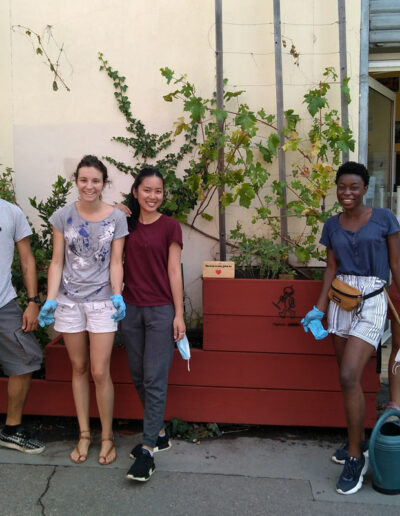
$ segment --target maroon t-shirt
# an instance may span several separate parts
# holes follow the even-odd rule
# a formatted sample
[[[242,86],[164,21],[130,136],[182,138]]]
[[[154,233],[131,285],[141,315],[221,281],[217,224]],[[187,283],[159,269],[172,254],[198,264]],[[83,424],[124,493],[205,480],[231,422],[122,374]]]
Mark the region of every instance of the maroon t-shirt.
[[[168,275],[168,264],[169,248],[172,242],[177,242],[182,248],[182,230],[177,220],[161,214],[161,217],[152,224],[143,224],[138,222],[135,230],[128,235],[125,242],[124,275],[124,284],[123,297],[127,303],[138,306],[157,306],[173,304],[173,300]]]

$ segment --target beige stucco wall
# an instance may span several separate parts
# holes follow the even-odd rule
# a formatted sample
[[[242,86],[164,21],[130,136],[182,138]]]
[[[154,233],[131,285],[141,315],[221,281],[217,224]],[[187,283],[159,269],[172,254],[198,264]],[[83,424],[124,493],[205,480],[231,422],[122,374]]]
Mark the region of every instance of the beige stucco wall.
[[[8,2],[0,2],[0,57],[1,83],[0,106],[0,164],[7,166],[13,166],[13,138],[12,85],[11,48],[10,19],[10,12]]]
[[[50,191],[50,185],[58,174],[70,177],[76,164],[84,154],[109,155],[129,162],[127,151],[120,144],[109,141],[112,136],[124,135],[124,120],[117,108],[110,79],[98,70],[97,52],[102,51],[112,66],[126,76],[135,116],[143,120],[149,130],[160,132],[170,129],[173,121],[181,114],[180,105],[165,103],[161,97],[169,90],[159,72],[160,67],[167,66],[188,76],[197,85],[200,95],[208,97],[215,87],[214,34],[214,0],[153,0],[146,2],[135,0],[71,0],[64,2],[49,0],[2,0],[0,10],[0,65],[4,71],[0,104],[1,127],[0,163],[15,166],[18,199],[25,212],[37,222],[27,198],[34,195],[43,199]],[[275,112],[275,92],[273,10],[273,0],[225,0],[223,4],[224,34],[224,74],[234,87],[247,90],[243,100],[256,108],[263,106],[267,112]],[[288,45],[283,51],[284,108],[294,107],[300,114],[304,113],[302,98],[307,88],[318,81],[325,66],[335,66],[339,72],[338,26],[337,4],[328,0],[281,0],[282,33]],[[201,305],[201,262],[218,256],[218,247],[213,241],[184,228],[184,253],[185,287],[197,311]],[[48,24],[57,43],[64,45],[66,59],[61,60],[60,71],[71,90],[52,91],[52,78],[44,59],[36,55],[28,39],[16,31],[11,33],[11,25],[25,25],[42,34]],[[347,15],[348,61],[352,101],[349,107],[350,122],[357,137],[358,117],[358,91],[360,0],[346,2]],[[107,201],[119,199],[120,193],[129,190],[131,179],[109,166],[113,186],[104,194]],[[240,217],[245,224],[251,219],[245,210],[227,209],[228,231]],[[204,222],[200,223],[203,229],[217,236],[217,222]],[[292,41],[300,55],[298,67],[289,52]],[[333,85],[333,104],[340,108],[339,86]],[[50,40],[47,47],[54,57],[56,51]],[[288,155],[288,170],[293,157]],[[217,215],[215,206],[210,209]]]

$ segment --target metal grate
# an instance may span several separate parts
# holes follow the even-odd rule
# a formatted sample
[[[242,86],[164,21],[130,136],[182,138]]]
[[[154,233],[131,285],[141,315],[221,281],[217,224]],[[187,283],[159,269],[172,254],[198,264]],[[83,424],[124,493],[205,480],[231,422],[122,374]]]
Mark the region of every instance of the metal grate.
[[[400,52],[400,0],[370,0],[369,7],[369,45],[371,53],[386,52]]]

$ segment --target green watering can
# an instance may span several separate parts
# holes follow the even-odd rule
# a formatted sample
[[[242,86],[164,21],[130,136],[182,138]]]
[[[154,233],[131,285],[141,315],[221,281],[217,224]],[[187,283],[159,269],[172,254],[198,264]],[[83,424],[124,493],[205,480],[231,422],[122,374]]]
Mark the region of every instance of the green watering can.
[[[400,494],[400,410],[394,409],[386,412],[379,418],[372,432],[369,444],[369,457],[373,472],[373,479],[372,484],[374,489],[385,494]],[[387,418],[391,416],[397,416],[397,420],[386,422]]]

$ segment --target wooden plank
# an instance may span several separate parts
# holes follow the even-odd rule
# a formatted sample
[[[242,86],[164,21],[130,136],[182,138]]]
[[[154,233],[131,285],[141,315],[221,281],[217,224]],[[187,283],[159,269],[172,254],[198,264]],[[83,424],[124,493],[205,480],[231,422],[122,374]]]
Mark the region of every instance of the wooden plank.
[[[204,314],[203,319],[203,350],[240,351],[272,353],[301,353],[327,355],[334,355],[333,340],[331,335],[321,341],[316,341],[310,332],[305,334],[299,318],[284,319],[277,317]]]
[[[294,391],[234,388],[186,387],[170,386],[168,393],[168,400],[166,414],[166,419],[173,417],[180,417],[185,420],[224,423],[277,425],[294,426],[346,427],[341,393],[302,391]],[[367,428],[372,428],[376,421],[376,394],[366,394],[366,411],[365,424]],[[181,395],[184,388],[185,396]]]
[[[336,360],[333,356],[289,354],[206,351],[193,349],[189,373],[186,363],[176,350],[169,377],[169,385],[236,387],[305,390],[313,390],[340,391]],[[64,346],[56,345],[49,345],[46,350],[46,379],[52,381],[71,381],[71,368],[64,367],[68,359]],[[124,349],[114,348],[111,363],[112,378],[114,382],[131,384],[126,354]],[[366,366],[363,377],[363,387],[366,392],[376,392],[380,389],[379,376],[375,373],[376,367],[376,359],[372,358]]]
[[[259,389],[181,386],[169,386],[165,418],[179,417],[185,421],[249,424],[332,427],[345,427],[345,421],[341,393],[333,392],[294,391]],[[33,380],[31,389],[24,414],[60,416],[75,416],[73,404],[71,386],[70,382],[51,382],[43,380]],[[115,404],[114,417],[128,419],[141,419],[143,415],[139,400],[133,386],[126,384],[115,384]],[[366,408],[365,427],[372,428],[376,420],[376,394],[368,393],[366,397]],[[6,404],[7,380],[0,377],[0,412],[5,414]],[[92,394],[91,417],[98,417]]]
[[[45,349],[45,362],[46,366],[45,371],[47,380],[54,381],[71,381],[72,375],[72,371],[70,361],[65,346],[61,344],[57,344],[49,343]],[[131,381],[128,362],[125,350],[124,348],[113,348],[111,363],[111,375],[114,381],[121,383],[131,383]]]
[[[303,280],[273,280],[241,279],[222,279],[203,278],[203,314],[250,315],[280,317],[288,319],[292,317],[302,318],[312,307],[318,297],[321,286],[321,281]]]
[[[191,368],[190,372],[187,371],[186,364],[177,356],[173,362],[169,378],[169,385],[224,387],[280,389],[297,391],[301,390],[341,392],[338,368],[335,357],[331,356],[309,355],[293,355],[254,353],[211,352],[203,352],[199,350],[192,350]],[[364,370],[362,381],[363,391],[368,392],[378,392],[380,388],[379,377],[376,373],[376,358],[372,357]]]

